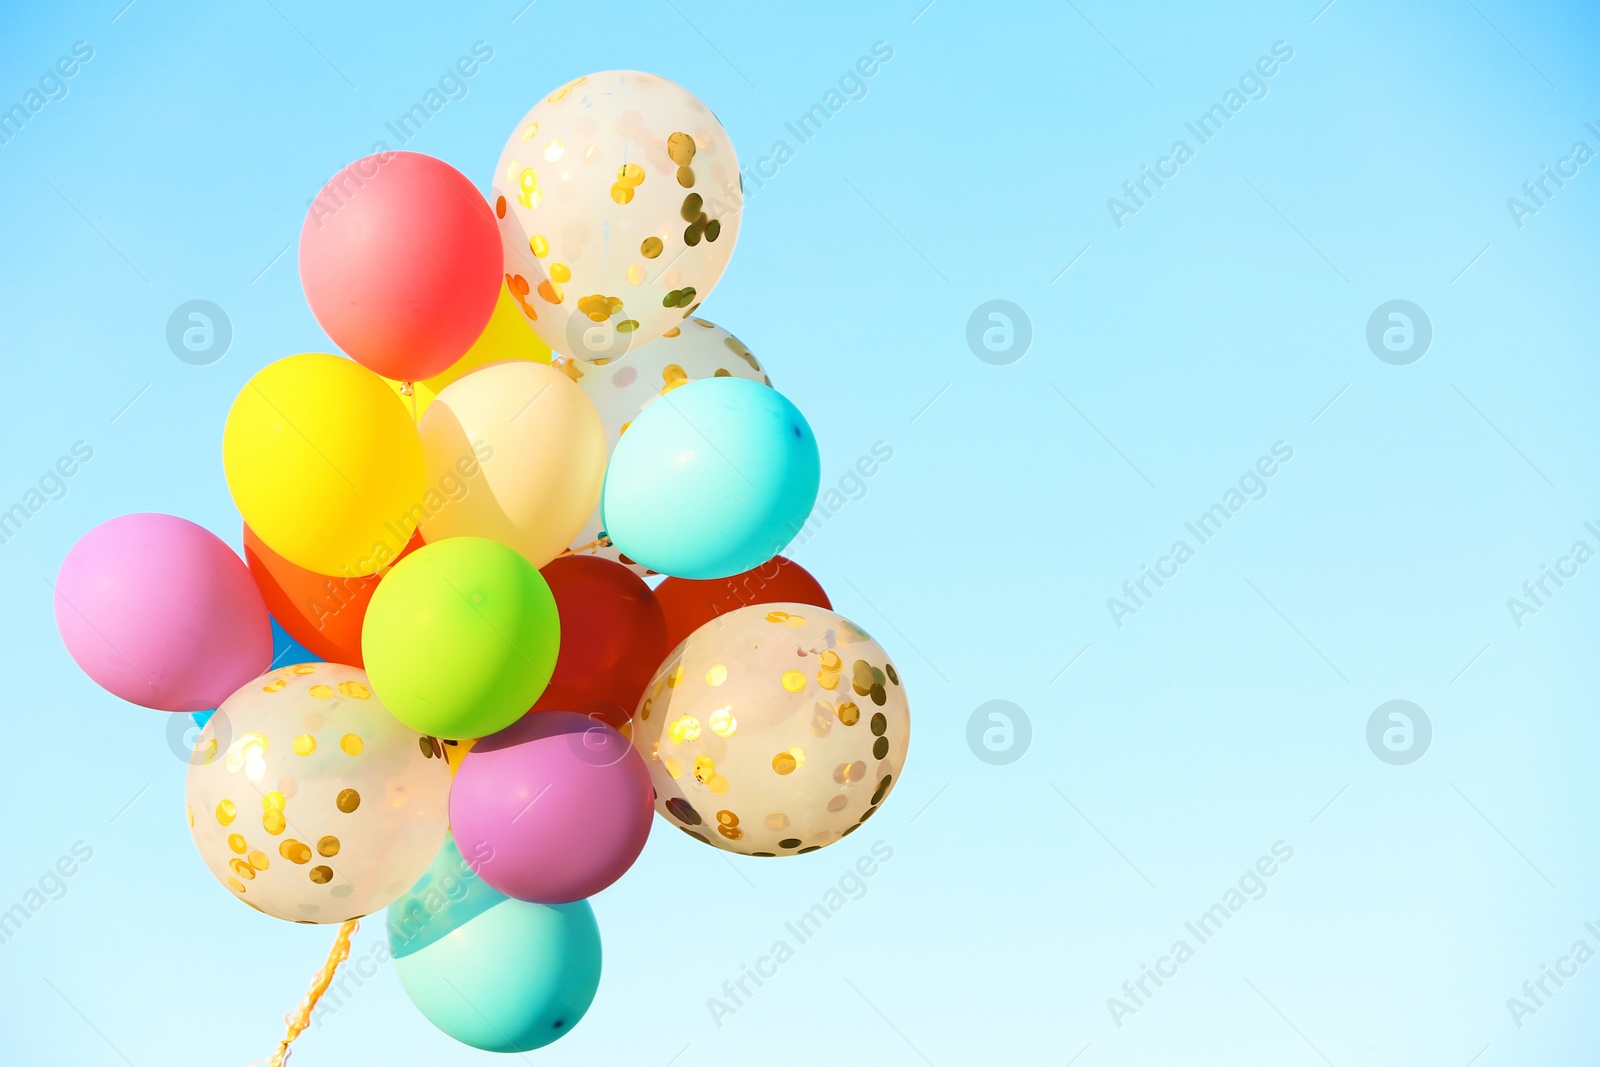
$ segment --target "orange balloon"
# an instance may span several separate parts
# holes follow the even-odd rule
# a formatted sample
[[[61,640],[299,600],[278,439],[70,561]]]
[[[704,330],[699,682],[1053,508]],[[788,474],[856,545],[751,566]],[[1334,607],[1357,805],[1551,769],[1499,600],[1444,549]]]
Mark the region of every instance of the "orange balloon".
[[[655,588],[655,595],[667,619],[669,647],[675,647],[700,626],[723,614],[751,604],[791,602],[811,605],[831,610],[831,602],[817,580],[798,564],[784,557],[778,556],[751,570],[724,579],[698,580],[670,577]]]
[[[243,528],[246,561],[270,612],[288,634],[314,654],[328,661],[362,667],[361,634],[366,608],[382,576],[337,577],[306,570],[278,554],[247,525]],[[421,536],[415,532],[395,562],[422,545]]]

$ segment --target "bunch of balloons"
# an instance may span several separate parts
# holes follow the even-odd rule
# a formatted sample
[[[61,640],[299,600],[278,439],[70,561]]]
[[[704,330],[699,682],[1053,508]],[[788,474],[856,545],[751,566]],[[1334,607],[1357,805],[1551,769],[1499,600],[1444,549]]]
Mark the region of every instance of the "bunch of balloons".
[[[650,74],[617,70],[577,79],[535,104],[510,132],[486,197],[449,164],[421,154],[385,151],[341,169],[314,200],[300,235],[299,270],[310,309],[342,354],[295,354],[259,369],[235,398],[221,435],[226,482],[243,519],[244,560],[214,534],[172,515],[128,514],[91,529],[68,553],[56,584],[55,613],[65,647],[90,678],[125,701],[204,719],[187,775],[187,820],[202,861],[228,893],[261,913],[299,923],[344,923],[387,907],[390,945],[404,987],[421,1012],[446,1033],[479,1049],[526,1052],[564,1035],[586,1013],[600,980],[600,937],[587,899],[619,879],[641,853],[656,814],[697,840],[735,854],[772,857],[811,853],[848,835],[884,803],[906,760],[910,722],[901,678],[882,646],[832,608],[815,579],[779,554],[806,522],[819,490],[819,453],[809,425],[738,338],[694,314],[721,276],[739,234],[742,203],[735,150],[714,114],[682,86]],[[273,621],[304,650],[274,667]]]

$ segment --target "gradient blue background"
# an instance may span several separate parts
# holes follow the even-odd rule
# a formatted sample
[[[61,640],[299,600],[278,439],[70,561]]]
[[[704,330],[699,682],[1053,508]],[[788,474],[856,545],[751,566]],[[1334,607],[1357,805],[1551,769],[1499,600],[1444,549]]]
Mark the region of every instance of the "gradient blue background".
[[[895,456],[796,556],[897,657],[917,723],[905,778],[866,832],[807,858],[740,863],[660,826],[630,876],[595,899],[607,968],[591,1015],[533,1063],[932,1063],[1476,1065],[1589,1063],[1600,1041],[1600,962],[1592,962],[1518,1029],[1505,1001],[1600,921],[1595,632],[1600,562],[1592,562],[1519,630],[1505,603],[1600,519],[1594,436],[1600,160],[1518,229],[1504,201],[1581,139],[1600,151],[1596,10],[1578,2],[1280,3],[870,4],[604,3],[319,5],[296,0],[208,5],[116,0],[0,14],[0,104],[10,106],[78,39],[96,55],[0,154],[0,293],[4,293],[4,507],[81,438],[96,455],[0,552],[7,759],[0,910],[81,839],[94,856],[0,952],[0,1060],[30,1064],[242,1064],[269,1053],[333,932],[272,922],[228,900],[193,854],[165,716],[120,704],[78,673],[55,636],[48,585],[73,539],[103,519],[136,509],[176,512],[238,541],[218,444],[232,395],[265,362],[329,344],[304,305],[291,244],[320,182],[371,146],[477,40],[495,56],[407,147],[441,156],[486,186],[505,136],[537,97],[593,69],[643,67],[687,84],[717,111],[748,166],[880,39],[895,57],[750,200],[732,268],[700,312],[743,337],[815,427],[829,483],[882,439]],[[299,1042],[295,1064],[491,1063],[430,1028],[385,966]],[[1104,603],[1280,439],[1295,458],[1135,616],[1116,628]],[[1121,230],[1104,204],[1280,39],[1295,58]],[[1244,909],[1120,1029],[1106,1004],[1278,840],[1295,854]],[[737,1013],[716,1026],[706,1006],[877,840],[894,858]],[[224,360],[201,368],[176,360],[163,339],[169,313],[196,297],[225,307],[236,335]],[[1375,359],[1363,336],[1373,308],[1397,297],[1422,305],[1436,333],[1425,359],[1401,368]],[[1416,701],[1434,724],[1431,750],[1410,767],[1380,763],[1364,740],[1372,709],[1396,697]],[[1009,767],[980,763],[965,741],[968,715],[991,698],[1015,701],[1032,720],[1032,748]],[[964,341],[968,315],[994,297],[1025,308],[1035,338],[1010,366],[981,363]],[[383,923],[365,922],[354,955],[369,962]]]

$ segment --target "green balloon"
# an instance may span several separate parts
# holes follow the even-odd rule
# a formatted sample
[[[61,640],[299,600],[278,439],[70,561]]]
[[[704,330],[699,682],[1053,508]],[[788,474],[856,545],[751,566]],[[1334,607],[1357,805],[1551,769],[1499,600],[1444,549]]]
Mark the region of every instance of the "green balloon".
[[[552,906],[505,898],[425,947],[406,953],[391,928],[390,943],[397,974],[409,998],[430,1022],[456,1040],[486,1051],[517,1054],[542,1047],[569,1033],[587,1011],[597,991],[601,970],[601,942],[593,912],[587,900]]]
[[[560,626],[555,600],[542,574],[516,550],[487,538],[459,537],[428,544],[402,559],[378,584],[363,623],[362,654],[373,691],[396,718],[417,732],[450,739],[479,738],[502,730],[526,713],[548,684],[557,659]]]

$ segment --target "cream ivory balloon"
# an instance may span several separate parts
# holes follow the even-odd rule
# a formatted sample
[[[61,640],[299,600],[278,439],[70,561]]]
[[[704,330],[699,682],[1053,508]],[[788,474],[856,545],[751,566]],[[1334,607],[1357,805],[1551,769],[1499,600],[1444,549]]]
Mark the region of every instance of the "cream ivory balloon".
[[[739,165],[729,136],[709,108],[685,88],[664,78],[635,71],[607,71],[576,79],[536,104],[520,121],[506,143],[494,175],[492,197],[501,232],[508,286],[539,337],[555,351],[583,360],[608,361],[659,337],[689,316],[722,276],[736,242],[742,206]]]
[[[498,541],[520,551],[535,567],[543,567],[567,547],[596,508],[603,482],[607,453],[604,430],[593,404],[570,378],[546,364],[518,361],[483,366],[443,388],[419,423],[429,492],[421,507],[420,526],[425,542],[458,536],[476,536]]]
[[[378,701],[361,669],[334,662],[281,667],[248,683],[225,701],[200,733],[188,771],[186,797],[191,835],[208,869],[236,898],[266,914],[295,922],[336,923],[378,911],[400,896],[428,867],[446,835],[451,774],[442,744],[405,727]]]
[[[608,456],[633,418],[659,397],[687,382],[714,376],[734,376],[772,385],[760,362],[740,340],[721,327],[701,318],[692,318],[668,331],[661,339],[604,366],[558,356],[560,370],[576,381],[595,405],[604,428]],[[624,562],[640,575],[652,573],[646,568],[622,560],[616,548],[596,545],[602,526],[597,507],[570,546],[574,551]]]
[[[907,698],[898,673],[882,647],[862,629],[832,611],[794,603],[750,605],[720,616],[693,632],[662,664],[631,721],[631,741],[645,759],[656,790],[658,814],[691,836],[726,851],[759,856],[794,855],[814,851],[850,834],[879,808],[900,776],[908,750],[910,726]]]

